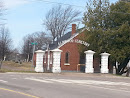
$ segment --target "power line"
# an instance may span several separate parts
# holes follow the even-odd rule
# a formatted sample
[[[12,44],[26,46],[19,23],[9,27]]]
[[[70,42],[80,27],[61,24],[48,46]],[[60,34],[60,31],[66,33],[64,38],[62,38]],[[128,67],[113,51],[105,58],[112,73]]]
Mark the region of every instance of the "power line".
[[[73,5],[64,3],[55,2],[43,0],[34,0],[37,1],[45,2],[51,4],[56,4],[69,6],[73,6],[83,8],[85,9],[86,7],[81,6],[77,5]],[[128,14],[130,14],[130,13],[119,12],[111,11],[109,12],[115,13]]]
[[[85,8],[85,7],[77,5],[67,4],[65,3],[55,2],[43,0],[34,0],[36,1],[47,2],[45,3],[57,4],[61,5],[72,6],[83,8]]]

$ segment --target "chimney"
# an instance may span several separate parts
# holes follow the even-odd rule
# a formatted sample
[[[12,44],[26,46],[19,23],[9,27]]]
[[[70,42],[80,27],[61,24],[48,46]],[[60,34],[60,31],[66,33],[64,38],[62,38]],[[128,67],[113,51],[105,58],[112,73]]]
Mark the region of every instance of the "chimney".
[[[71,35],[75,34],[76,32],[76,24],[72,24],[72,31]]]

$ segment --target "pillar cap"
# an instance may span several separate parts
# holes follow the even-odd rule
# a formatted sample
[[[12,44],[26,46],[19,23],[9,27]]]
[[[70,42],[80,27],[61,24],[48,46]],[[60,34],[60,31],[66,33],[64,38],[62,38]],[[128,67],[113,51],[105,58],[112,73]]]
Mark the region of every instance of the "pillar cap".
[[[84,53],[89,54],[94,54],[95,52],[91,50],[87,50],[89,51],[85,51]]]
[[[52,50],[52,52],[62,52],[62,50],[61,50],[57,48],[57,49]]]
[[[99,55],[105,56],[109,56],[110,54],[105,52],[103,53],[102,53]]]
[[[39,50],[35,51],[35,53],[42,53],[46,52],[42,50]]]

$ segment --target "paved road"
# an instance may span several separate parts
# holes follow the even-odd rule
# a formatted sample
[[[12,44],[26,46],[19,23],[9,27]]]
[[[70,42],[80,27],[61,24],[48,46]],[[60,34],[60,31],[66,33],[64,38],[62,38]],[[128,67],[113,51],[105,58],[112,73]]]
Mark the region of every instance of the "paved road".
[[[104,74],[106,75],[100,74],[90,74],[78,73],[80,74],[72,73],[54,74],[48,73],[44,74],[40,73],[39,74],[31,73],[33,74],[27,73],[29,74],[13,73],[0,73],[0,98],[96,98],[130,98],[130,78],[116,76],[110,75]]]

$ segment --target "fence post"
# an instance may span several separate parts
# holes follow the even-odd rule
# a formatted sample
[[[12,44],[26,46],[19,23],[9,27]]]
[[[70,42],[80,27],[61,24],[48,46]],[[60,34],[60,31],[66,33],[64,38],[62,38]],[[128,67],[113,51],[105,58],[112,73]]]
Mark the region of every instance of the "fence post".
[[[36,64],[35,71],[38,72],[44,72],[43,63],[43,57],[45,53],[45,52],[41,50],[37,50],[39,51],[36,51]]]
[[[58,49],[54,49],[53,51],[52,49],[53,54],[53,58],[52,71],[54,73],[60,73],[61,71],[60,62],[61,64],[61,54],[62,50]]]
[[[93,63],[93,56],[95,52],[91,50],[86,51],[84,53],[86,54],[86,58],[85,69],[85,73],[93,73],[94,72]]]
[[[101,53],[101,73],[108,73],[109,72],[108,65],[108,58],[110,54],[108,53]]]

